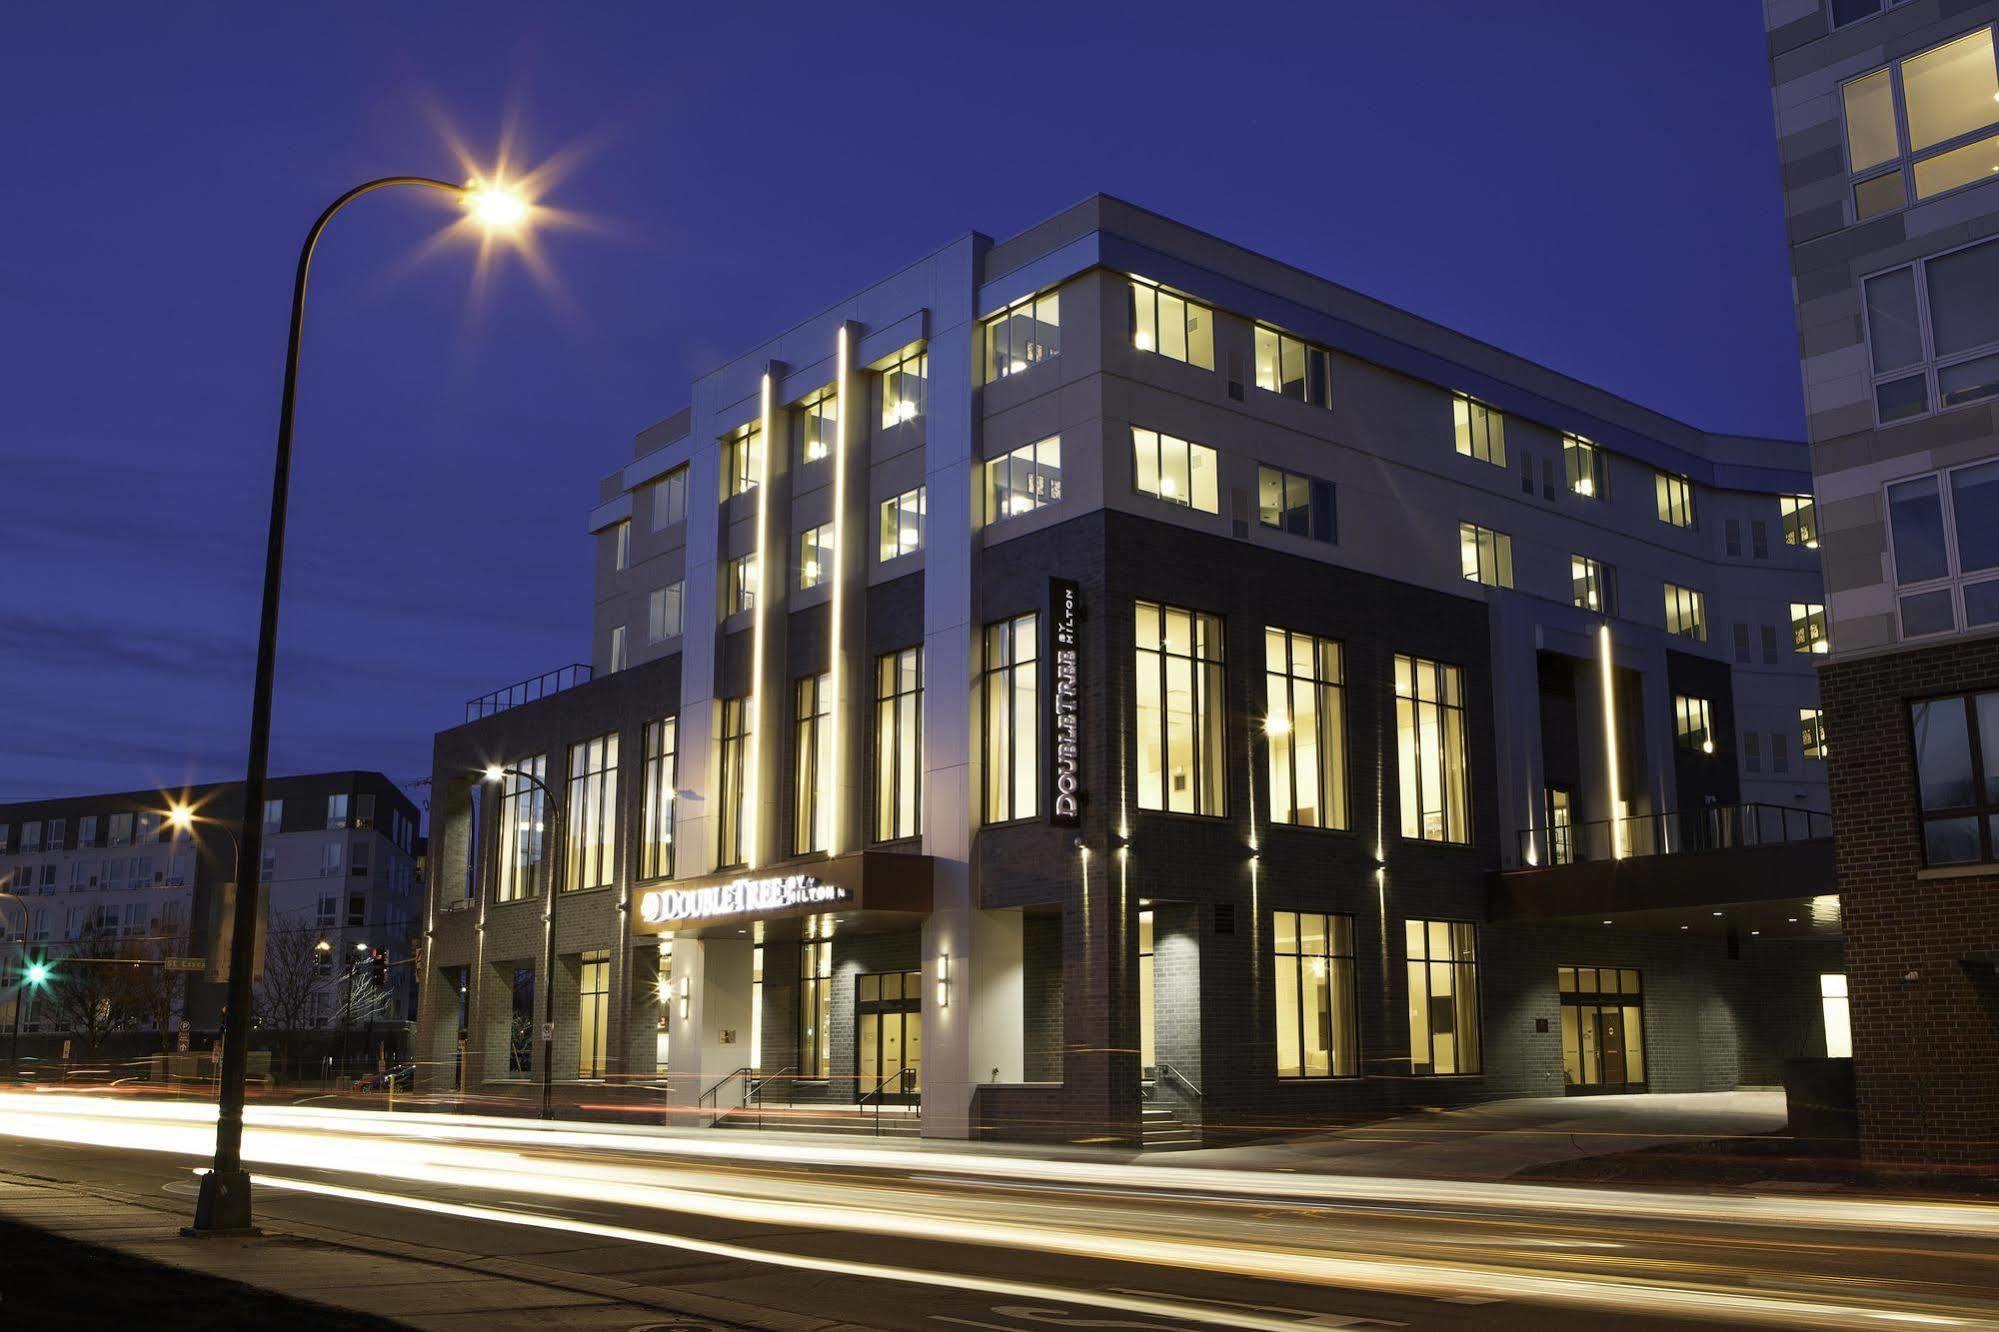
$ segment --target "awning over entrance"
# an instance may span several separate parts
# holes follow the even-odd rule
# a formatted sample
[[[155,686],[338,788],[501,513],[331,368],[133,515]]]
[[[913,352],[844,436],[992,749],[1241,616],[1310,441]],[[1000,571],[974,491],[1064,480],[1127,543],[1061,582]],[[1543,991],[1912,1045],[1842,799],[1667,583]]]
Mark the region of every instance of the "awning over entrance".
[[[799,938],[810,924],[830,919],[841,926],[874,929],[914,928],[932,911],[934,863],[930,856],[890,852],[866,851],[838,857],[787,863],[758,871],[726,873],[659,884],[636,894],[634,928],[636,932],[699,937],[724,937],[756,931],[761,939]]]

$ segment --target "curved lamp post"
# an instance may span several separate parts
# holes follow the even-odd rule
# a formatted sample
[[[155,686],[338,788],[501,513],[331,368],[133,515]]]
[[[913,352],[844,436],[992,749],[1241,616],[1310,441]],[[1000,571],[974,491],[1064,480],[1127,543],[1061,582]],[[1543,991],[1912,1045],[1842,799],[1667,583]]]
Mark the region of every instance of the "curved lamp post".
[[[561,867],[560,806],[551,790],[542,779],[520,768],[490,764],[481,775],[486,782],[496,784],[511,776],[525,780],[541,793],[547,813],[545,817],[550,845],[543,857],[544,877],[544,968],[542,984],[544,996],[544,1038],[541,1043],[542,1101],[540,1118],[553,1119],[552,1089],[555,965],[554,904],[560,888],[557,875]]]
[[[308,278],[314,249],[324,228],[344,206],[366,194],[390,187],[413,186],[446,193],[464,204],[475,221],[490,229],[509,229],[523,223],[530,209],[526,200],[502,188],[481,183],[462,185],[422,176],[391,176],[368,181],[339,196],[322,212],[307,232],[298,260],[293,289],[267,544],[247,762],[242,794],[243,820],[239,852],[238,889],[234,903],[222,1053],[216,1147],[211,1170],[202,1175],[193,1226],[182,1233],[198,1235],[249,1231],[252,1218],[250,1179],[242,1164],[241,1147],[251,992],[251,960],[256,924],[256,886],[242,887],[242,866],[260,866],[263,803],[266,784],[278,614],[298,365]]]

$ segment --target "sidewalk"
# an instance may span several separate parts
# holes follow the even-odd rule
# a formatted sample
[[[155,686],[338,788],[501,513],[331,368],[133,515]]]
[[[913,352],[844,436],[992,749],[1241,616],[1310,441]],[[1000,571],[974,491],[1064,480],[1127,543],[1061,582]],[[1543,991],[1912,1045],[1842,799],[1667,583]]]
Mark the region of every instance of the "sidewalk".
[[[326,1327],[341,1332],[373,1332],[398,1326],[453,1332],[531,1325],[539,1329],[625,1329],[655,1327],[683,1332],[788,1325],[769,1314],[694,1295],[663,1302],[657,1289],[505,1259],[439,1250],[289,1223],[252,1238],[194,1240],[178,1236],[187,1211],[183,1200],[162,1198],[158,1204],[93,1189],[0,1174],[0,1243],[11,1258],[0,1297],[14,1327],[57,1327],[129,1324],[184,1328]],[[24,1228],[17,1248],[10,1230]]]

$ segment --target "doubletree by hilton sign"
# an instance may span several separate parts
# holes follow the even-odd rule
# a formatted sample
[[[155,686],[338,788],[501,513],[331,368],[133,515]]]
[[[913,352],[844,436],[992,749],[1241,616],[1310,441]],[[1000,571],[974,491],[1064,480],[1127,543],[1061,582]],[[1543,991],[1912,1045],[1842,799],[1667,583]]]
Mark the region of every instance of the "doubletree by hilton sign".
[[[645,892],[640,899],[640,913],[645,922],[652,924],[735,915],[763,915],[795,907],[845,901],[850,895],[849,890],[806,874],[761,878],[738,878],[726,884],[690,889],[664,889]]]
[[[1080,827],[1080,804],[1083,796],[1080,739],[1080,588],[1074,581],[1050,578],[1050,611],[1053,684],[1050,743],[1047,747],[1051,796],[1050,821],[1057,826]]]

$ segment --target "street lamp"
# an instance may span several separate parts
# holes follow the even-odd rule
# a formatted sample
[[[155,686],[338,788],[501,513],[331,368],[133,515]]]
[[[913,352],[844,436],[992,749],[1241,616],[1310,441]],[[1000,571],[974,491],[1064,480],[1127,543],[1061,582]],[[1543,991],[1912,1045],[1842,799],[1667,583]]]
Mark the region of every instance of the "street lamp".
[[[544,1038],[541,1043],[542,1098],[541,1119],[553,1119],[553,1049],[555,949],[554,904],[558,889],[559,851],[562,845],[559,833],[561,808],[553,793],[542,779],[523,769],[490,763],[482,772],[483,781],[497,785],[510,775],[524,780],[541,792],[550,842],[542,858],[546,882],[544,893]]]
[[[390,176],[367,181],[339,196],[319,215],[306,233],[295,270],[276,448],[245,779],[243,785],[243,835],[238,847],[239,887],[234,903],[226,1009],[231,1018],[224,1025],[216,1145],[212,1167],[201,1178],[193,1226],[182,1233],[201,1235],[250,1231],[252,1216],[249,1174],[242,1165],[241,1148],[251,993],[251,959],[256,923],[255,882],[244,886],[240,867],[260,865],[262,821],[247,814],[262,810],[267,776],[279,602],[299,360],[310,262],[321,233],[341,208],[364,195],[389,187],[410,186],[441,192],[457,200],[476,224],[492,232],[516,228],[527,221],[531,204],[501,183],[475,180],[462,185],[420,176]]]

